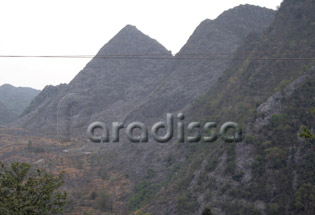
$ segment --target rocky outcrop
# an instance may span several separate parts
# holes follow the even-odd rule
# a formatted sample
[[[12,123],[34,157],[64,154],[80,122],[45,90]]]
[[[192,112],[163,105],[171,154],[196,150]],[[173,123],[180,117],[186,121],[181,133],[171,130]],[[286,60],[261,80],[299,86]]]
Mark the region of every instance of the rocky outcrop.
[[[305,82],[305,80],[314,78],[315,74],[315,67],[312,67],[309,71],[305,73],[295,80],[293,81],[287,86],[283,89],[277,92],[268,98],[266,102],[262,103],[257,109],[258,115],[256,119],[255,124],[256,129],[260,129],[265,125],[269,123],[272,117],[272,115],[281,113],[282,109],[282,101],[287,98],[298,88],[300,84]]]

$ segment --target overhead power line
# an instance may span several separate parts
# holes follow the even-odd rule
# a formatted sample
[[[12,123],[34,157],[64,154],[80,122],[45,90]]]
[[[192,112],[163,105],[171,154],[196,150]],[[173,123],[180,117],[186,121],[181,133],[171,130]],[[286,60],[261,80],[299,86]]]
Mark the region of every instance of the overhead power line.
[[[205,59],[205,60],[209,59],[216,60],[245,60],[249,56],[239,57],[233,57],[233,54],[244,55],[251,55],[250,58],[252,60],[315,60],[315,57],[296,56],[292,57],[280,57],[282,56],[277,57],[273,56],[269,57],[261,56],[254,56],[252,55],[267,54],[271,55],[298,54],[310,54],[315,53],[315,51],[303,52],[299,51],[275,52],[259,52],[238,52],[234,53],[230,52],[221,52],[201,53],[179,54],[172,56],[165,54],[124,54],[102,55],[0,55],[0,58],[79,58],[77,59],[83,58],[87,58],[122,59],[168,59],[173,60],[184,59],[201,60]]]

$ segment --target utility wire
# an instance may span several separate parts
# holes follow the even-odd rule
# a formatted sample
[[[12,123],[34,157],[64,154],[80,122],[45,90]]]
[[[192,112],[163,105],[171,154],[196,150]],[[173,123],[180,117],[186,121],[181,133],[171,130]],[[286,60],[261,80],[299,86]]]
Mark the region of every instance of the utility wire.
[[[248,58],[239,58],[220,56],[204,56],[207,55],[212,55],[215,53],[210,53],[212,54],[180,54],[173,56],[163,55],[159,54],[153,55],[155,54],[137,55],[0,55],[0,58],[80,58],[93,58],[114,59],[163,59],[176,60],[180,59],[195,60],[245,60]],[[254,60],[315,60],[315,57],[252,57],[249,59]],[[250,54],[254,54],[256,53],[250,52],[247,53]],[[280,53],[276,53],[274,54],[278,54]],[[222,54],[223,52],[219,53]]]

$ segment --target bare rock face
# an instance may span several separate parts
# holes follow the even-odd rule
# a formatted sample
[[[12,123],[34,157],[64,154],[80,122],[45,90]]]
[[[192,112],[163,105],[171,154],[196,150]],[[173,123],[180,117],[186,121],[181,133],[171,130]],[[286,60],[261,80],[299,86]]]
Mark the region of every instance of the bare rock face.
[[[311,67],[310,71],[306,72],[298,78],[292,82],[282,90],[275,93],[266,100],[266,102],[262,103],[257,109],[258,115],[255,121],[255,128],[260,129],[265,125],[269,123],[272,117],[272,115],[281,113],[282,109],[281,104],[282,106],[282,100],[288,97],[298,88],[301,83],[305,82],[305,80],[314,78],[315,71],[315,67]]]

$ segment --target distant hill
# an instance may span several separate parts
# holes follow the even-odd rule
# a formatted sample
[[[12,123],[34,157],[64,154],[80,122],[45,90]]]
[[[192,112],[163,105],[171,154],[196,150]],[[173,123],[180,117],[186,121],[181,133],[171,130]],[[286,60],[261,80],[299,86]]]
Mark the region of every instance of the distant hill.
[[[9,122],[13,119],[13,115],[8,109],[1,101],[0,103],[0,125],[3,125]]]
[[[10,120],[9,121],[18,117],[23,113],[26,108],[30,103],[32,99],[40,93],[40,92],[41,91],[26,87],[15,87],[9,84],[5,84],[1,86],[0,87],[0,101],[6,108],[10,113]]]

